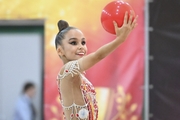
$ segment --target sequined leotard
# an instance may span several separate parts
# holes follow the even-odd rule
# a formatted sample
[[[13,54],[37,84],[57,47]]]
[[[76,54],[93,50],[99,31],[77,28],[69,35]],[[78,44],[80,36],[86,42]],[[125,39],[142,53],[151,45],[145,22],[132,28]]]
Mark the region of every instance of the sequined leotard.
[[[59,73],[57,77],[58,90],[59,90],[61,104],[63,108],[63,115],[65,120],[66,120],[69,118],[71,120],[97,120],[98,112],[98,108],[96,99],[95,94],[96,94],[95,91],[94,87],[92,85],[81,72],[79,65],[78,60],[74,61],[73,61],[66,63],[62,74]],[[81,96],[83,99],[83,101],[84,105],[78,105],[78,104],[74,102],[73,101],[71,105],[65,106],[64,103],[62,95],[63,94],[61,89],[62,85],[61,81],[62,82],[67,76],[71,76],[72,78],[75,76],[79,76],[80,84],[79,86],[78,86],[81,92]],[[69,89],[73,89],[73,87],[72,88]],[[77,95],[72,95],[75,96]],[[75,90],[71,90],[73,91]]]

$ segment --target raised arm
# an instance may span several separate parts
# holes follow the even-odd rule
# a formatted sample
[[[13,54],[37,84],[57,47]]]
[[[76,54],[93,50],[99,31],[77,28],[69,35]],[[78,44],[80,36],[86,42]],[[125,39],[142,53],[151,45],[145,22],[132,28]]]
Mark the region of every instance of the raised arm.
[[[116,22],[115,21],[113,22],[114,24],[116,34],[116,38],[112,41],[107,44],[106,44],[98,49],[98,50],[88,55],[83,57],[84,58],[79,59],[79,63],[82,70],[86,70],[88,69],[98,62],[104,58],[112,52],[120,45],[125,41],[129,34],[137,25],[137,17],[138,19],[137,15],[133,21],[133,17],[132,12],[131,12],[129,20],[128,19],[128,12],[125,13],[124,21],[122,27],[118,28],[118,26]]]

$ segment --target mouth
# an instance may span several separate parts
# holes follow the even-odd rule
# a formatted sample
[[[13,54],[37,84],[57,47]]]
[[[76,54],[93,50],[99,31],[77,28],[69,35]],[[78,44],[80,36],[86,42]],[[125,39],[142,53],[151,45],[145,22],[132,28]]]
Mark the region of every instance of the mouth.
[[[86,54],[82,52],[80,53],[76,53],[78,54],[76,55],[83,56]]]

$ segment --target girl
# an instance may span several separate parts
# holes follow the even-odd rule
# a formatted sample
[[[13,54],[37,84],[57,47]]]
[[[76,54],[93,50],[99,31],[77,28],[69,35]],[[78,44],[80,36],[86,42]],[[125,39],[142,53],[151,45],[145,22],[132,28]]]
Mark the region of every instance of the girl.
[[[70,27],[66,21],[60,20],[58,23],[59,32],[56,37],[55,42],[57,52],[62,61],[63,61],[64,65],[61,69],[57,77],[57,81],[59,90],[61,104],[63,108],[63,111],[64,119],[69,120],[97,120],[98,114],[98,109],[97,102],[95,96],[95,92],[94,88],[90,82],[88,81],[84,75],[84,71],[88,69],[104,58],[112,52],[122,43],[123,43],[131,31],[136,27],[137,23],[137,15],[134,20],[133,18],[132,11],[128,20],[128,12],[125,13],[124,22],[122,26],[123,27],[118,28],[118,24],[114,21],[113,23],[115,28],[116,33],[116,37],[114,40],[98,49],[98,50],[88,55],[86,55],[87,51],[86,42],[86,40],[82,32],[78,29],[74,27]]]

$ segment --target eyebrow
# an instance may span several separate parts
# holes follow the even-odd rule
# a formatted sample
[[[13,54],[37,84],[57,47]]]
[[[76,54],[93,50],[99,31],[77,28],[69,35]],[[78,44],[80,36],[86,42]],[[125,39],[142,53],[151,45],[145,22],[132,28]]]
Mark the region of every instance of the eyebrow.
[[[76,38],[70,38],[69,41],[74,40],[79,40]],[[80,39],[83,40],[87,40],[84,38]]]

